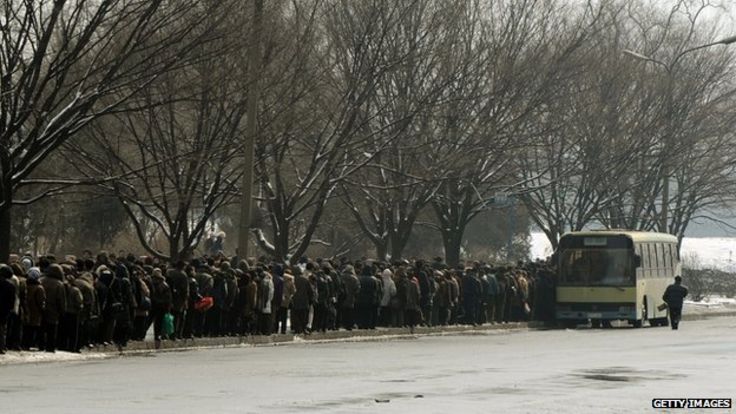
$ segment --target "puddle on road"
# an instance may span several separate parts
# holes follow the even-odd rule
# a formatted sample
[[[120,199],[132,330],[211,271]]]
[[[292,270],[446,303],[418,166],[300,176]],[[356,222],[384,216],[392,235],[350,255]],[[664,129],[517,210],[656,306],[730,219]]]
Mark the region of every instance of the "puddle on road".
[[[668,380],[682,377],[662,370],[639,370],[627,367],[609,367],[607,368],[600,368],[596,369],[582,370],[572,374],[573,377],[597,381],[608,382],[636,382],[645,381]]]

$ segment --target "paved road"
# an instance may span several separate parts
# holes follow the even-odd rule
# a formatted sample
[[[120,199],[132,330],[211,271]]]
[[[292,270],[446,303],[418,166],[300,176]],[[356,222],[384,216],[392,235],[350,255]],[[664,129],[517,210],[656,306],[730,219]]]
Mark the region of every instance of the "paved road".
[[[314,344],[293,344],[288,346],[202,350],[81,362],[0,366],[0,412],[5,413],[122,413],[165,412],[194,413],[357,412],[527,412],[532,413],[659,412],[651,407],[651,398],[698,397],[736,398],[736,318],[718,318],[684,322],[679,332],[667,328],[490,332],[479,335],[435,337],[377,342]]]

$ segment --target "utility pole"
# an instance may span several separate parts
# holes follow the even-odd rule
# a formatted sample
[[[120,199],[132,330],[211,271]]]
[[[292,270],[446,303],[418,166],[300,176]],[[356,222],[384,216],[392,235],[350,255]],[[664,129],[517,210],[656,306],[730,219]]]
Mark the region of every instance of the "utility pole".
[[[261,50],[262,19],[263,13],[263,0],[253,0],[253,11],[249,45],[248,50],[247,82],[248,92],[246,114],[246,129],[244,139],[244,171],[241,184],[241,209],[238,240],[237,256],[242,260],[246,260],[248,256],[249,237],[253,203],[254,159],[254,149],[257,132],[257,108],[262,61]]]

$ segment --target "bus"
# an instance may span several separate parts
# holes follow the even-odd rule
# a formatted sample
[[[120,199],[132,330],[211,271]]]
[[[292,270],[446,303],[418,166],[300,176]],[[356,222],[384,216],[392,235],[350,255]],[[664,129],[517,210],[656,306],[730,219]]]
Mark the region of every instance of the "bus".
[[[651,232],[606,230],[598,231],[570,232],[561,237],[556,255],[558,274],[556,290],[556,318],[569,327],[590,321],[594,327],[602,325],[609,326],[613,320],[623,320],[638,328],[648,321],[651,326],[667,326],[667,310],[662,299],[665,289],[681,271],[677,238],[668,234]]]

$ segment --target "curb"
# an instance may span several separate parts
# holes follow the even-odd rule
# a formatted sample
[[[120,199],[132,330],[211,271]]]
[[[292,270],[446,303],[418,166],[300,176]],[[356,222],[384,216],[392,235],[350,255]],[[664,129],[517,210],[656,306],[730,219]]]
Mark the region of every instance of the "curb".
[[[159,349],[155,349],[155,343],[151,341],[129,343],[121,355],[154,352],[177,352],[192,349],[209,349],[224,348],[316,344],[321,344],[341,342],[356,342],[379,341],[402,339],[416,339],[423,336],[440,336],[480,334],[489,331],[513,331],[530,328],[534,325],[526,322],[513,322],[509,323],[475,326],[463,325],[438,328],[416,327],[413,333],[407,328],[379,328],[375,330],[333,331],[328,331],[324,333],[313,333],[308,335],[278,334],[267,336],[259,336],[200,338],[171,341],[163,341]],[[117,348],[113,345],[96,347],[82,352],[86,354],[93,354],[97,353],[119,355]]]
[[[156,350],[154,342],[149,341],[139,342],[132,342],[124,349],[123,354],[136,354],[152,352],[178,352],[194,349],[208,349],[246,347],[314,344],[322,344],[340,342],[355,342],[382,341],[402,339],[415,339],[426,336],[472,335],[492,331],[516,331],[526,329],[540,330],[559,329],[565,329],[536,321],[530,322],[515,322],[475,326],[465,325],[457,325],[441,327],[416,327],[413,333],[407,328],[379,328],[375,330],[329,331],[322,333],[313,333],[308,335],[276,334],[268,336],[254,335],[256,336],[200,338],[174,341],[163,341],[160,348]],[[719,317],[736,316],[736,309],[732,310],[690,314],[683,314],[682,320],[691,321]],[[93,348],[82,353],[99,353],[115,355],[120,355],[115,346]]]

